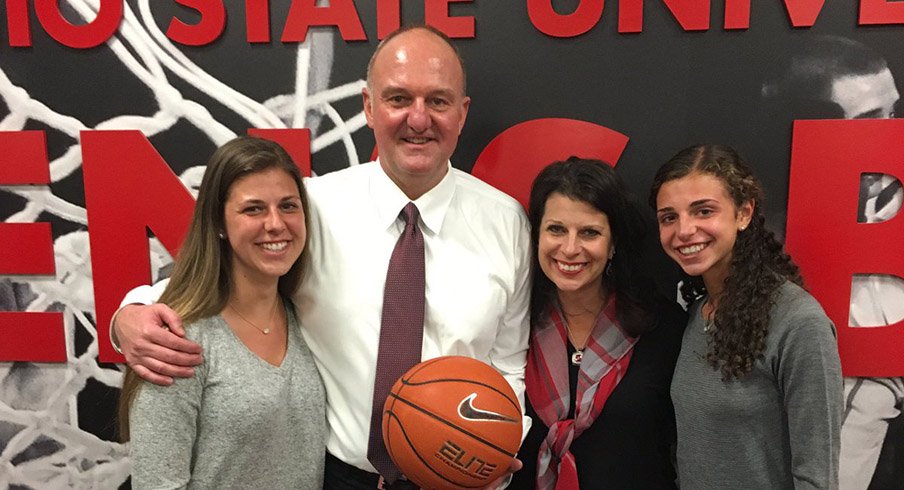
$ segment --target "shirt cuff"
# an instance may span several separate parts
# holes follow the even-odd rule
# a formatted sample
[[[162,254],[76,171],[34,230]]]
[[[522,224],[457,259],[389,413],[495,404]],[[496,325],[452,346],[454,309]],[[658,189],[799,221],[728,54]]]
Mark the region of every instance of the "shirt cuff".
[[[113,348],[118,354],[123,355],[119,340],[115,332],[114,325],[117,317],[123,307],[118,308],[111,318],[109,329],[109,336],[110,342]]]

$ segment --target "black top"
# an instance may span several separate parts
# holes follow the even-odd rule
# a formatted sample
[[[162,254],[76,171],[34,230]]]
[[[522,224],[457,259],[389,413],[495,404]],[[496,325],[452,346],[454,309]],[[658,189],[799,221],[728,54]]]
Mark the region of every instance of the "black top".
[[[591,426],[572,443],[571,451],[576,461],[581,489],[605,488],[610,489],[674,489],[676,476],[672,461],[675,436],[674,414],[669,391],[673,372],[687,319],[686,314],[675,304],[659,307],[656,326],[644,333],[634,347],[634,352],[626,374],[609,397],[601,413]],[[536,414],[528,399],[525,413],[533,418],[533,424],[518,455],[524,464],[523,469],[516,473],[508,489],[535,489],[537,457],[540,445],[549,430]],[[575,397],[578,366],[570,366],[571,400]],[[574,349],[569,345],[568,363]]]

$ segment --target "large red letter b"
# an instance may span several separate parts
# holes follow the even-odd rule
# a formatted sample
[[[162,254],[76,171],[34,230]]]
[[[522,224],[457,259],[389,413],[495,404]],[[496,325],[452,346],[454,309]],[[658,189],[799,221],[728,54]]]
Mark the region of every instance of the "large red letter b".
[[[794,127],[789,190],[787,247],[800,267],[810,291],[820,302],[836,326],[843,371],[846,376],[890,377],[904,375],[904,321],[884,327],[851,327],[848,321],[853,275],[858,274],[886,274],[904,277],[904,258],[900,244],[904,242],[904,218],[898,216],[881,223],[866,224],[857,222],[857,207],[861,173],[881,173],[893,175],[901,180],[904,173],[904,121],[892,120],[796,121]]]

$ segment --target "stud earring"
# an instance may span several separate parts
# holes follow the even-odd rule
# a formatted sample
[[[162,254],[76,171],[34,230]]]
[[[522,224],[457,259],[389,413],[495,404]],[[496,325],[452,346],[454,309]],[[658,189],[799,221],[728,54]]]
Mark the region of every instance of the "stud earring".
[[[226,239],[226,236],[224,232],[219,232],[217,235],[219,239],[224,240]]]

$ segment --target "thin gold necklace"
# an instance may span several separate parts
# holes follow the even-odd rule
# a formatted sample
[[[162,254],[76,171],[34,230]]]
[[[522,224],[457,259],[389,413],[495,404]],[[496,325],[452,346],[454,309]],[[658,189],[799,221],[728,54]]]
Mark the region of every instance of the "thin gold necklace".
[[[271,331],[271,327],[261,328],[256,325],[243,316],[232,304],[233,303],[228,303],[228,306],[244,321],[251,326],[265,335],[268,335]],[[273,312],[271,315],[270,324],[274,323],[273,319],[275,316],[277,310],[278,298],[277,301],[274,305]]]
[[[575,351],[571,356],[571,364],[574,366],[580,366],[583,358],[583,352],[589,340],[592,333],[588,335],[582,346],[579,347],[569,323],[567,313],[564,321],[566,330],[566,334],[570,344],[574,347]],[[575,316],[581,316],[580,314]]]
[[[571,364],[575,366],[580,366],[582,362],[583,356],[583,352],[586,347],[586,339],[583,347],[578,347],[573,335],[567,319],[566,318],[565,323],[566,333],[569,341],[576,351],[571,355]]]
[[[565,310],[560,301],[560,308],[565,317],[564,321],[565,325],[567,338],[575,350],[571,357],[571,364],[575,366],[581,365],[583,357],[583,352],[592,334],[592,330],[595,326],[595,324],[591,327],[591,331],[585,339],[584,344],[580,347],[579,347],[571,328],[568,319],[570,317],[578,317],[594,313],[592,310],[585,307],[583,312],[575,313],[571,314],[565,311]],[[594,318],[598,317],[601,311],[605,308],[608,301],[608,297],[604,297],[601,305]]]
[[[570,341],[575,349],[579,351],[583,351],[586,346],[587,340],[585,339],[584,345],[579,347],[575,337],[574,336],[568,321],[566,318],[565,324],[567,336]]]
[[[601,302],[599,307],[595,309],[582,306],[579,308],[583,311],[576,312],[574,313],[566,311],[560,300],[559,301],[559,305],[562,312],[566,317],[578,317],[588,315],[593,315],[598,316],[600,311],[605,307],[608,301],[608,295],[604,295]]]

